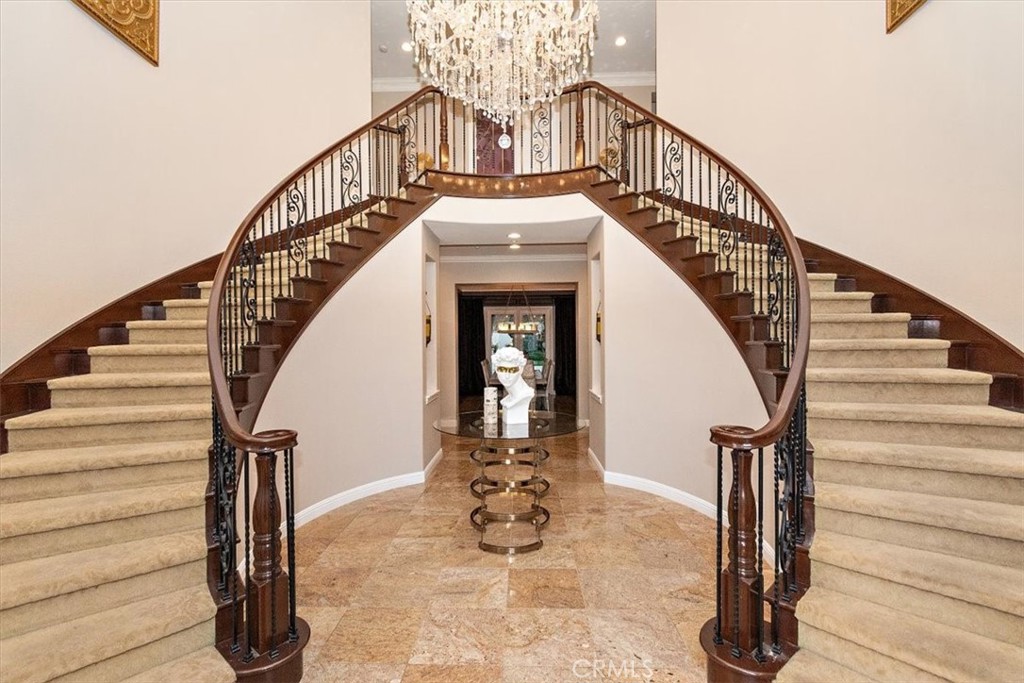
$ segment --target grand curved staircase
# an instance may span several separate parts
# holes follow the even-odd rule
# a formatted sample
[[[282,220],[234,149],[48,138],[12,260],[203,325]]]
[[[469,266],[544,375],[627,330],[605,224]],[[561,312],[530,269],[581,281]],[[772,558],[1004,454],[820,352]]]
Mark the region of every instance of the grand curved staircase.
[[[294,603],[292,431],[250,433],[274,375],[315,313],[388,241],[442,196],[501,197],[582,193],[645,243],[703,299],[746,359],[772,417],[763,428],[715,427],[712,438],[719,447],[719,609],[702,631],[711,680],[867,681],[1020,679],[1024,671],[1024,425],[1019,391],[1024,359],[1019,350],[993,352],[988,331],[950,341],[938,337],[951,318],[922,325],[895,300],[879,311],[879,293],[856,291],[856,262],[811,263],[807,274],[800,249],[775,207],[749,179],[710,149],[597,84],[584,84],[521,125],[516,176],[497,179],[472,172],[474,113],[427,88],[287,176],[246,218],[214,273],[176,282],[190,298],[136,301],[140,320],[126,321],[116,343],[91,347],[57,369],[79,373],[45,381],[48,402],[39,400],[42,378],[6,371],[5,388],[4,424],[9,452],[0,459],[0,677],[6,681],[87,680],[295,680],[309,632]],[[755,473],[765,478],[763,500],[754,495]],[[774,567],[762,557],[765,546],[776,548]],[[257,489],[254,501],[241,494],[245,481]],[[216,397],[211,448],[210,386]],[[990,391],[993,375],[1010,393]],[[282,460],[286,481],[275,478]]]

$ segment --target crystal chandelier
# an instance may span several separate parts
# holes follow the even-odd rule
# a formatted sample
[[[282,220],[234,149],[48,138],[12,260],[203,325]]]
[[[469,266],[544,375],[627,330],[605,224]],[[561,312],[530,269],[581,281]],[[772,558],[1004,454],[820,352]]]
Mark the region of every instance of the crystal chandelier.
[[[554,100],[564,88],[585,79],[593,52],[595,27],[598,17],[597,0],[407,0],[416,63],[423,78],[446,94],[472,105],[486,117],[504,126],[537,104]]]

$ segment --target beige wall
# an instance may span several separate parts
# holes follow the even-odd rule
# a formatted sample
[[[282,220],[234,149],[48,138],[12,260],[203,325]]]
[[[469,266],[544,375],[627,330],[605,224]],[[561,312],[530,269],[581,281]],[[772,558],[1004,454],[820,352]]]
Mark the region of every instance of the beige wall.
[[[604,219],[591,232],[588,238],[587,247],[589,290],[589,308],[587,318],[587,324],[584,328],[591,356],[590,373],[586,379],[586,400],[589,410],[589,450],[603,467],[606,463],[605,416],[603,399],[605,367],[605,341],[598,342],[596,338],[596,318],[599,306],[603,317],[604,311],[603,307],[605,284],[603,268],[604,248]]]
[[[4,0],[0,5],[0,305],[2,312],[0,367],[5,367],[74,321],[151,280],[222,250],[248,211],[274,184],[316,152],[368,121],[370,106],[369,2],[164,2],[161,7],[161,65],[154,68],[71,3]],[[344,79],[327,79],[328,72],[343,63]]]
[[[300,512],[318,504],[321,513],[341,502],[331,498],[374,482],[402,476],[402,485],[414,483],[424,467],[422,426],[424,403],[420,379],[423,373],[422,286],[423,240],[421,224],[415,222],[398,235],[351,278],[320,312],[298,340],[277,375],[257,423],[257,429],[288,428],[298,430],[296,508]]]
[[[371,95],[371,102],[372,116],[375,117],[383,113],[414,94],[415,90],[406,92],[373,92]]]
[[[752,176],[780,206],[795,233],[878,267],[954,305],[1019,346],[1024,344],[1024,75],[1024,3],[989,0],[970,2],[928,2],[890,36],[884,32],[884,0],[865,2],[670,2],[658,2],[659,114],[718,150]]]
[[[440,246],[436,235],[417,222],[423,241],[423,257],[421,261],[423,269],[423,277],[421,311],[421,321],[425,326],[425,314],[430,313],[432,331],[430,344],[423,344],[423,465],[425,469],[441,449],[441,435],[434,427],[435,422],[440,419],[441,412],[439,367],[440,363],[440,344],[438,339],[440,323],[438,314],[439,306],[439,296]]]
[[[688,285],[633,235],[612,220],[603,221],[602,269],[604,274],[603,345],[605,372],[603,393],[605,464],[611,482],[624,483],[620,474],[668,486],[684,493],[681,502],[714,504],[716,475],[715,447],[709,442],[709,428],[717,423],[762,427],[768,417],[748,369],[728,334]],[[697,507],[708,512],[706,504]]]

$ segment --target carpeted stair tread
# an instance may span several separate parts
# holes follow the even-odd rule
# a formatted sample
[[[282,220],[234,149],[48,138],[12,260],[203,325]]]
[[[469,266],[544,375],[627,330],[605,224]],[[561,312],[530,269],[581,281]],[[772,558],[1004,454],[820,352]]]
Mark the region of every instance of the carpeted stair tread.
[[[206,556],[207,548],[203,534],[189,531],[72,552],[54,556],[24,561],[5,565],[0,573],[0,609],[6,609],[123,579],[198,560]]]
[[[177,682],[200,683],[232,683],[237,680],[235,672],[215,647],[210,646],[158,666],[126,679],[121,683],[158,683]]]
[[[808,417],[813,418],[891,422],[933,423],[957,425],[972,425],[1024,429],[1024,414],[987,405],[929,404],[885,404],[809,402],[808,407]],[[1021,436],[1024,447],[1024,431]]]
[[[122,654],[210,620],[215,615],[216,609],[206,583],[197,586],[161,595],[37,630],[2,641],[4,655],[0,660],[0,678],[6,683],[41,683]]]
[[[1016,541],[1024,541],[1024,517],[1020,506],[961,498],[953,499],[943,496],[852,486],[818,481],[815,485],[815,504],[823,507],[857,514],[890,519],[929,526],[940,527]]]
[[[131,489],[10,503],[0,505],[0,538],[8,538],[66,528],[199,506],[204,504],[206,481],[197,481]]]
[[[206,329],[207,323],[205,318],[196,320],[188,319],[158,320],[144,320],[130,321],[126,323],[126,327],[130,330],[171,329]]]
[[[200,308],[205,308],[208,306],[208,302],[200,299],[171,299],[169,300],[164,300],[163,303],[164,307],[191,308],[191,307]]]
[[[990,476],[1010,477],[1016,479],[1024,479],[1024,454],[1013,451],[890,443],[831,440],[820,439],[814,442],[815,460],[835,460],[911,468],[949,471]]]
[[[869,301],[874,297],[874,293],[870,292],[850,291],[837,291],[835,292],[811,292],[810,297],[812,301],[817,300],[852,301]],[[833,274],[832,279],[836,278]]]
[[[190,386],[210,386],[209,373],[197,372],[154,372],[152,373],[95,373],[68,376],[49,380],[46,386],[51,390],[68,389],[150,388],[155,387]]]
[[[850,536],[827,530],[817,530],[810,552],[812,560],[836,566],[933,593],[984,606],[1018,616],[1024,616],[1024,568],[1010,568],[944,554]]]
[[[8,420],[4,425],[8,430],[33,429],[135,423],[201,419],[210,415],[209,404],[184,404],[182,405],[170,405],[67,408],[53,408]]]
[[[837,279],[838,275],[835,273],[821,273],[813,272],[811,273],[807,273],[808,279],[811,281],[833,281]]]
[[[898,312],[884,313],[815,313],[811,312],[811,323],[817,322],[822,323],[871,323],[894,322],[909,322],[912,314]]]
[[[209,439],[192,441],[152,442],[17,452],[7,453],[0,460],[0,480],[69,472],[83,472],[120,467],[128,467],[193,460],[208,460]]]
[[[806,377],[808,381],[820,382],[913,383],[940,384],[991,384],[992,376],[986,373],[944,368],[819,368],[806,369]]]
[[[951,347],[950,341],[939,339],[903,338],[881,339],[815,339],[811,338],[809,347],[811,351],[851,351],[876,350],[880,351],[891,350],[942,350],[947,349]],[[882,314],[869,314],[873,316]]]
[[[207,355],[207,348],[206,344],[147,344],[141,345],[122,344],[118,345],[112,345],[89,347],[87,352],[91,356],[141,356],[164,355],[170,356],[185,355]]]
[[[871,683],[875,680],[806,649],[801,649],[783,666],[775,679],[776,683]]]
[[[1019,681],[1024,670],[1024,649],[966,631],[898,611],[894,609],[821,588],[812,586],[798,604],[797,615],[801,622],[886,656],[950,681]]]

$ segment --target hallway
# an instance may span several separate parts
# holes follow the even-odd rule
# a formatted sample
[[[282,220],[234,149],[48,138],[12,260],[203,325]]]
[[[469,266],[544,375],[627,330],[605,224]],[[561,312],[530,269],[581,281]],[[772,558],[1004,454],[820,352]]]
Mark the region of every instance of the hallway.
[[[467,454],[476,442],[445,436],[443,458],[425,485],[406,487],[363,499],[314,520],[297,530],[298,609],[314,631],[306,652],[305,681],[357,681],[361,683],[567,683],[578,681],[704,681],[704,658],[696,636],[701,625],[714,614],[714,523],[697,512],[652,495],[601,483],[600,476],[587,457],[587,433],[547,440],[552,456],[544,471],[553,484],[544,504],[553,514],[540,551],[510,559],[481,552],[467,518],[476,501],[466,488],[476,471]]]

